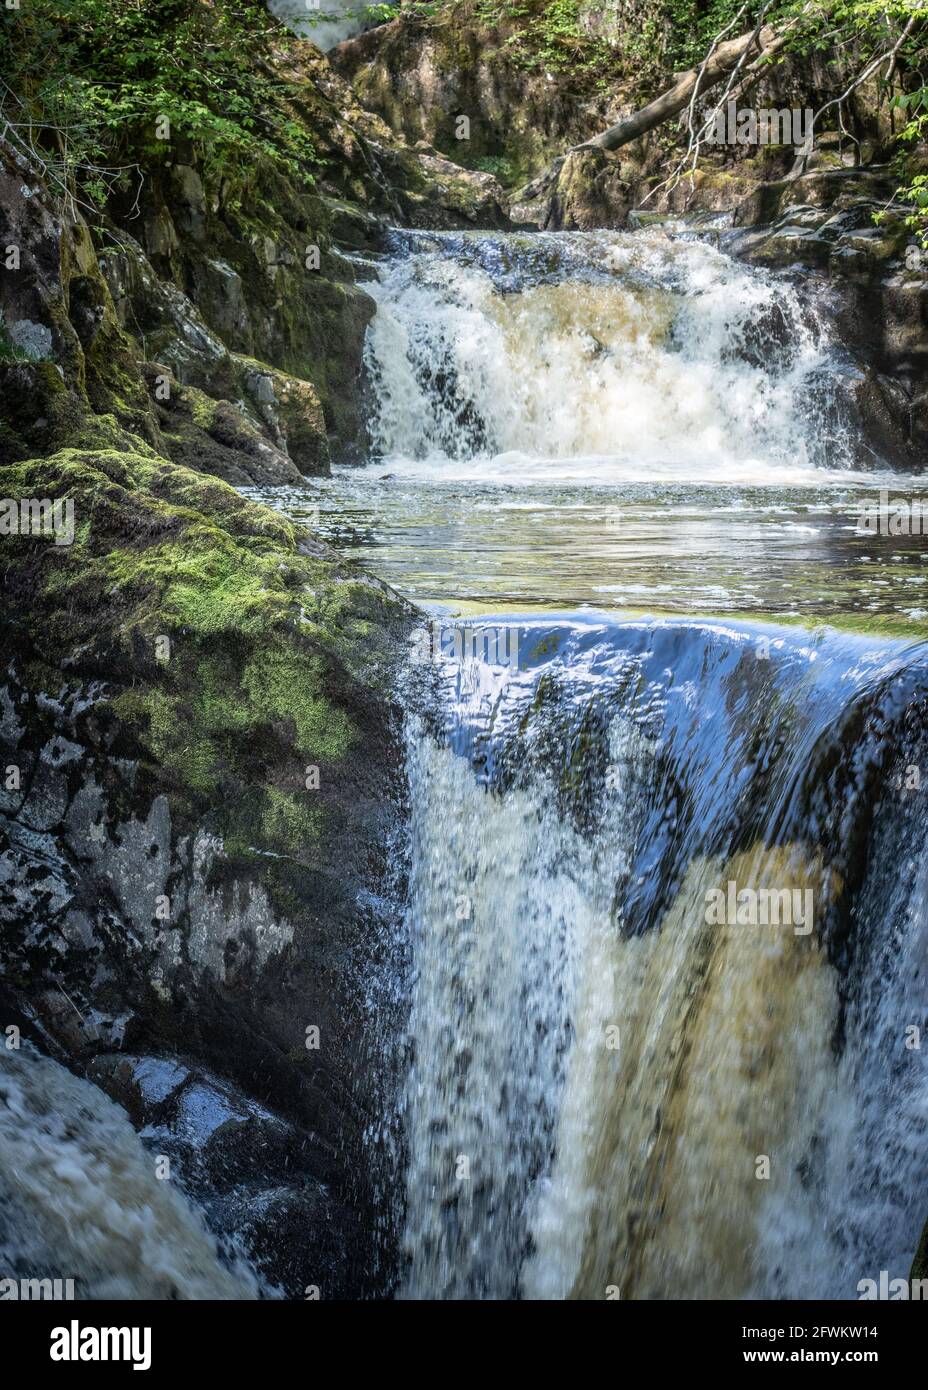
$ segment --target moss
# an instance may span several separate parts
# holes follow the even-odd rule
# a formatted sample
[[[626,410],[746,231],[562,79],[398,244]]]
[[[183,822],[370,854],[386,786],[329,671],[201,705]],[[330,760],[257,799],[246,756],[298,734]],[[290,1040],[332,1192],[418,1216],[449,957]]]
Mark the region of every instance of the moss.
[[[187,391],[190,401],[192,418],[195,424],[201,429],[208,432],[213,428],[216,412],[216,403],[202,392],[192,387],[188,387]]]
[[[286,615],[291,606],[290,596],[270,588],[268,571],[275,562],[267,556],[249,554],[242,556],[235,542],[210,525],[191,520],[180,543],[175,541],[145,549],[140,553],[131,547],[112,551],[99,562],[100,581],[113,586],[131,602],[137,594],[141,601],[136,611],[139,620],[144,620],[144,594],[154,597],[153,615],[170,628],[180,627],[198,636],[260,633],[266,624]]]
[[[344,756],[352,737],[351,725],[343,712],[333,708],[323,693],[324,670],[322,660],[314,656],[307,657],[289,650],[261,654],[244,669],[241,686],[254,706],[280,718],[292,720],[296,733],[296,747],[302,754],[335,761]]]
[[[33,626],[22,621],[8,647],[61,681],[55,667],[107,680],[118,735],[136,750],[151,780],[171,792],[174,814],[202,823],[204,816],[243,853],[258,846],[303,856],[319,843],[327,823],[324,792],[303,791],[307,764],[320,766],[323,788],[338,789],[359,736],[355,717],[367,698],[354,677],[378,670],[378,659],[391,647],[393,624],[405,620],[405,608],[381,586],[360,580],[333,552],[301,553],[302,531],[275,513],[247,501],[231,488],[150,455],[67,450],[46,461],[28,461],[3,470],[6,494],[64,496],[75,501],[75,540],[69,548],[38,540],[5,552],[7,585]],[[37,651],[26,634],[42,633]]]
[[[322,815],[318,807],[306,802],[314,793],[304,792],[301,799],[296,795],[270,787],[263,825],[265,838],[270,841],[280,841],[296,852],[310,848],[319,841],[322,822]]]
[[[73,431],[69,431],[69,446],[81,450],[128,450],[150,457],[157,457],[154,449],[145,439],[122,426],[112,413],[87,415]]]

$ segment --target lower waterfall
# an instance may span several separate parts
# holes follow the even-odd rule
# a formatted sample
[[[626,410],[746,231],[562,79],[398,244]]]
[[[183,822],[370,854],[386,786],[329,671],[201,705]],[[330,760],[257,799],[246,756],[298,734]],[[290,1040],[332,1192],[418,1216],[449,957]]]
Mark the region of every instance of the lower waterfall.
[[[928,1062],[912,1041],[925,1030],[928,923],[926,829],[905,772],[925,760],[912,704],[924,708],[925,652],[907,645],[695,622],[520,627],[517,663],[446,658],[427,668],[430,714],[408,720],[412,842],[411,928],[416,979],[409,1025],[413,1063],[404,1102],[408,1142],[405,1297],[852,1298],[861,1278],[907,1275],[923,1217]],[[767,925],[708,921],[707,895],[727,887],[809,894],[815,912]]]
[[[854,366],[830,325],[821,286],[741,265],[693,236],[650,231],[521,235],[399,232],[369,287],[379,307],[367,335],[373,461],[318,484],[322,532],[426,608],[404,697],[410,833],[408,1072],[396,1108],[400,1298],[856,1298],[863,1279],[906,1278],[928,1209],[928,849],[923,809],[928,701],[923,559],[919,540],[861,531],[860,508],[885,486],[909,495],[921,485],[866,456],[852,405]],[[298,519],[306,499],[285,489],[267,498]]]

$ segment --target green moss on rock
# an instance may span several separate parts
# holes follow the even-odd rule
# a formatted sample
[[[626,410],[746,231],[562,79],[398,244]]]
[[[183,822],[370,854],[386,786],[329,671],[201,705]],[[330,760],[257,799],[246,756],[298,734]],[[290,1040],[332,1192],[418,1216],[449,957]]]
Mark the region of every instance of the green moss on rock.
[[[4,549],[5,582],[14,597],[13,611],[29,612],[29,622],[14,620],[10,655],[32,663],[32,680],[44,669],[50,690],[65,670],[106,681],[118,737],[136,751],[155,790],[169,791],[174,812],[202,824],[204,818],[241,851],[286,853],[310,861],[322,838],[330,798],[341,800],[358,774],[374,695],[367,682],[384,689],[407,608],[382,585],[360,578],[339,557],[281,516],[246,500],[229,487],[151,455],[67,450],[44,461],[28,461],[4,469],[4,495],[68,498],[75,503],[75,539],[69,547],[47,538],[8,537]],[[320,790],[306,789],[309,765],[320,768]]]

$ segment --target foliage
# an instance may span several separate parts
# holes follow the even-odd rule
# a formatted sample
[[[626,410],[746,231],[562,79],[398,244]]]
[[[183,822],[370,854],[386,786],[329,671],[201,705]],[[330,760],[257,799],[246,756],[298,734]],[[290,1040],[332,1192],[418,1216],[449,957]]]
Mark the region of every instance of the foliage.
[[[256,0],[209,3],[205,0],[164,0],[155,6],[146,0],[30,0],[19,9],[0,11],[0,117],[21,145],[29,146],[61,185],[76,174],[86,195],[101,204],[113,180],[126,180],[131,166],[159,160],[165,147],[158,133],[193,142],[208,173],[242,179],[255,160],[269,160],[303,182],[310,181],[315,152],[307,129],[287,112],[281,83],[274,77],[271,47],[295,43]]]
[[[466,13],[471,23],[499,32],[500,46],[517,65],[528,70],[539,70],[552,73],[569,73],[576,79],[601,86],[605,85],[609,74],[618,70],[620,56],[607,40],[593,31],[584,21],[582,0],[474,0],[461,11],[462,17]],[[434,8],[429,4],[415,7],[425,13]]]

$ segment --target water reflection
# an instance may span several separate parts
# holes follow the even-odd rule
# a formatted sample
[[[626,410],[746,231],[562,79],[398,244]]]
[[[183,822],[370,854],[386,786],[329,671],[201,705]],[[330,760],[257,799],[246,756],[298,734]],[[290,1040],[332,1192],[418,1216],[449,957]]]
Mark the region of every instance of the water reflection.
[[[570,484],[509,483],[385,474],[380,466],[344,470],[303,488],[247,489],[248,494],[299,520],[318,520],[321,534],[346,554],[361,561],[414,601],[460,608],[633,609],[673,613],[746,613],[782,618],[893,620],[902,631],[920,632],[928,616],[928,545],[924,536],[875,536],[857,528],[861,507],[876,503],[881,485],[908,496],[920,494],[920,479],[877,475],[823,475],[820,484],[786,487],[672,483]]]

